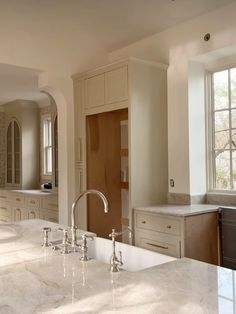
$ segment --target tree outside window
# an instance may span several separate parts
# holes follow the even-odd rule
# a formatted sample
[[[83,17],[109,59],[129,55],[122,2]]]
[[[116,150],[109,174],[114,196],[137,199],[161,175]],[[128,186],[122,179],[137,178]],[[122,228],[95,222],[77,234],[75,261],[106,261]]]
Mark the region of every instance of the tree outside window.
[[[236,68],[231,68],[226,70],[213,73],[212,76],[212,124],[213,128],[212,137],[212,157],[213,179],[213,188],[219,190],[236,190]]]

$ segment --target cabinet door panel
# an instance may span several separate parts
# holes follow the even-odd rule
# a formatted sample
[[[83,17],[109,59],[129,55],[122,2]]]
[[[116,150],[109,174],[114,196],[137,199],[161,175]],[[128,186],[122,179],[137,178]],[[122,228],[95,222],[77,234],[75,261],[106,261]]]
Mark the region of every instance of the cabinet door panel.
[[[85,108],[89,109],[90,108],[99,106],[104,105],[105,96],[104,95],[105,91],[104,82],[104,74],[99,75],[95,76],[86,79],[85,82]]]
[[[122,101],[128,99],[128,73],[127,66],[125,66],[118,69],[113,70],[106,73],[105,74],[105,100],[106,104]]]
[[[13,221],[20,221],[25,219],[24,210],[23,208],[18,207],[14,207],[13,210]]]

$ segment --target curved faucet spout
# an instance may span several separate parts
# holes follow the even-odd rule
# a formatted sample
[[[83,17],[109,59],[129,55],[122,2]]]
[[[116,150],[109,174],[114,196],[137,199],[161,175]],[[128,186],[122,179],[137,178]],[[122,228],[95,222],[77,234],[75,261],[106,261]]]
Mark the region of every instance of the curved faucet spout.
[[[107,213],[109,212],[108,202],[105,196],[102,192],[99,191],[94,189],[90,189],[83,192],[75,199],[72,205],[71,214],[71,222],[72,240],[72,245],[75,246],[76,244],[76,235],[75,216],[75,212],[76,206],[78,203],[80,199],[89,194],[94,194],[101,198],[103,202],[104,208],[104,212]]]

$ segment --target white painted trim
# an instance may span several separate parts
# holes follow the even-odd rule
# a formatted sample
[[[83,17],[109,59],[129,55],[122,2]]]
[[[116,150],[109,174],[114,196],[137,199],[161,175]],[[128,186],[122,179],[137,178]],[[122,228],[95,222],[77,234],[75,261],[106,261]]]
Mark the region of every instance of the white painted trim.
[[[108,72],[112,70],[123,66],[126,65],[131,62],[136,62],[136,63],[148,65],[160,68],[161,69],[167,70],[167,69],[169,65],[153,61],[140,59],[138,58],[132,57],[128,57],[130,58],[123,58],[108,64],[101,66],[97,67],[94,69],[90,69],[87,71],[80,73],[74,74],[70,77],[74,80],[81,80],[86,78],[89,77],[95,76],[102,73]]]

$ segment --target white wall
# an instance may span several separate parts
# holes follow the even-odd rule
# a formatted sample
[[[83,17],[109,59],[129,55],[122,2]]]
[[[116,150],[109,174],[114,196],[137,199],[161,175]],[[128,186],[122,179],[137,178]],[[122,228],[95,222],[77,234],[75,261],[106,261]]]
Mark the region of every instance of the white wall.
[[[189,172],[190,180],[190,190],[193,195],[199,194],[203,194],[206,192],[207,188],[206,184],[207,180],[206,175],[206,136],[205,127],[206,123],[205,106],[205,70],[204,66],[200,63],[196,62],[190,62],[189,67],[188,95],[188,101],[189,107],[188,111],[189,131],[189,160],[190,174]]]
[[[189,103],[189,89],[190,61],[195,59],[201,55],[208,54],[209,60],[218,55],[216,51],[221,50],[219,56],[223,57],[225,51],[230,51],[229,47],[235,46],[236,42],[236,21],[235,17],[236,7],[236,2],[229,5],[215,11],[174,27],[124,48],[113,52],[109,57],[110,61],[125,57],[131,56],[150,59],[149,60],[164,62],[169,64],[168,75],[168,130],[169,178],[175,179],[175,186],[172,188],[169,187],[169,191],[174,193],[201,194],[205,186],[195,182],[196,175],[198,167],[194,170],[195,164],[194,149],[189,147],[189,143],[191,142],[193,125],[190,130],[188,119],[193,123],[194,107],[197,104]],[[203,40],[203,37],[207,32],[211,32],[211,39],[208,43]],[[196,145],[200,144],[202,135],[198,137]],[[204,172],[202,168],[201,174]]]

